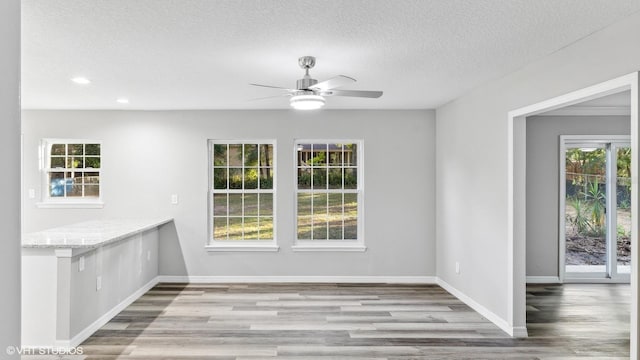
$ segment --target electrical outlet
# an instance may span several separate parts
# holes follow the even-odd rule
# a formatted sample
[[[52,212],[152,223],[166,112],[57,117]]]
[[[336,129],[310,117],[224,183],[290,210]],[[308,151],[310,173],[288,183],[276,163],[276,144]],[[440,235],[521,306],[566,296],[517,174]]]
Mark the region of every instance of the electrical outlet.
[[[171,204],[175,204],[174,205],[178,204],[179,200],[178,199],[178,195],[176,194],[172,194],[171,197]]]
[[[28,189],[28,195],[29,199],[34,199],[36,195],[35,194],[35,189]]]
[[[150,261],[151,259],[151,252],[149,249],[147,252],[147,261]]]
[[[97,291],[101,290],[102,286],[102,278],[101,276],[97,276],[96,281],[96,289]]]
[[[82,255],[79,259],[78,268],[79,272],[81,272],[85,270],[85,257],[83,256]]]
[[[460,266],[459,262],[456,261],[455,264],[455,270],[456,274],[460,274]]]

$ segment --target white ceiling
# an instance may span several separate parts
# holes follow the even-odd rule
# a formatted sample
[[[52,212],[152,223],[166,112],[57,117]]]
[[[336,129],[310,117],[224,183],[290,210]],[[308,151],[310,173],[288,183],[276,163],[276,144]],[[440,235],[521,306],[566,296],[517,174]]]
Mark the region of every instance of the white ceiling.
[[[278,94],[277,90],[249,87],[250,81],[292,88],[303,73],[297,64],[297,58],[304,55],[317,56],[317,63],[311,74],[319,81],[342,73],[359,80],[348,89],[384,90],[381,99],[327,98],[327,109],[414,109],[435,108],[490,80],[514,71],[622,18],[640,9],[640,0],[425,0],[403,1],[373,0],[102,0],[23,0],[22,81],[24,108],[77,109],[271,109],[288,108],[287,98],[257,101],[247,99]],[[93,82],[83,87],[72,83],[69,78],[85,75]],[[118,97],[130,98],[128,105],[115,103]]]

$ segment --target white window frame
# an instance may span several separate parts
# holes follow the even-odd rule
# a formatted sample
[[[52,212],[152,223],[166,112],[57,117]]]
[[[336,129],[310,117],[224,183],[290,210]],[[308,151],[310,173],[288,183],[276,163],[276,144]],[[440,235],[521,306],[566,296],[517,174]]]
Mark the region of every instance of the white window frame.
[[[277,144],[275,139],[244,139],[240,140],[218,139],[208,139],[208,150],[208,209],[208,238],[205,247],[207,251],[215,252],[234,251],[270,251],[274,252],[280,250],[277,241],[277,213],[276,209],[277,179]],[[259,189],[253,190],[249,190],[250,193],[271,193],[273,200],[273,207],[272,211],[273,223],[273,240],[213,240],[214,227],[213,204],[214,189],[213,185],[214,179],[214,171],[213,146],[219,144],[268,144],[272,145],[273,151],[272,163],[273,173],[273,185],[271,190],[267,191],[263,191]],[[244,194],[246,190],[242,189],[235,190],[229,189],[225,189],[227,194],[239,193]]]
[[[102,174],[104,156],[103,155],[104,149],[102,140],[82,139],[72,139],[46,138],[41,140],[39,152],[39,166],[41,173],[41,201],[35,204],[39,208],[104,208],[103,196],[104,182]],[[99,190],[99,197],[50,197],[49,173],[59,171],[68,171],[68,169],[61,170],[56,168],[51,168],[50,162],[51,160],[51,146],[58,144],[100,144],[100,168],[96,169],[90,168],[79,168],[78,170],[90,172],[98,172],[100,180],[98,184]]]
[[[363,139],[310,139],[295,139],[293,146],[293,156],[294,172],[293,176],[294,196],[294,222],[295,226],[294,231],[295,240],[291,250],[296,251],[331,251],[362,252],[366,251],[364,231],[364,143]],[[312,193],[313,189],[298,189],[298,147],[302,144],[357,144],[357,188],[354,190],[345,191],[345,189],[332,189],[320,190],[321,192],[334,193],[356,193],[358,202],[357,209],[358,213],[357,224],[357,239],[353,240],[348,239],[338,240],[316,240],[298,239],[298,202],[297,198],[299,193]]]

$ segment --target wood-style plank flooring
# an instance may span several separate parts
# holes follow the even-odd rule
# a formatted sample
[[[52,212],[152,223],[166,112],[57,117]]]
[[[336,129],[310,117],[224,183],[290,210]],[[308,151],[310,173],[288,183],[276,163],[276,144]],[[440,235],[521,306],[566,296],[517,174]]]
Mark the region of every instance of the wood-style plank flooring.
[[[529,338],[515,340],[440,287],[434,285],[328,284],[160,284],[127,308],[81,345],[88,359],[225,359],[233,360],[282,359],[562,359],[586,358],[629,359],[629,313],[630,293],[628,285],[532,285],[527,288]]]

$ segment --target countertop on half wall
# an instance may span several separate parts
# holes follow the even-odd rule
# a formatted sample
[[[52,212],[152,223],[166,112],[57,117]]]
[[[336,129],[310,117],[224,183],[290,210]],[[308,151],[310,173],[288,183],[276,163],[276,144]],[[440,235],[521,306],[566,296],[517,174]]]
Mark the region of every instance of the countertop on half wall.
[[[22,238],[22,248],[70,248],[87,249],[96,248],[111,243],[119,241],[131,236],[161,226],[174,220],[170,218],[157,218],[153,219],[121,219],[93,220],[31,233],[24,234]]]

